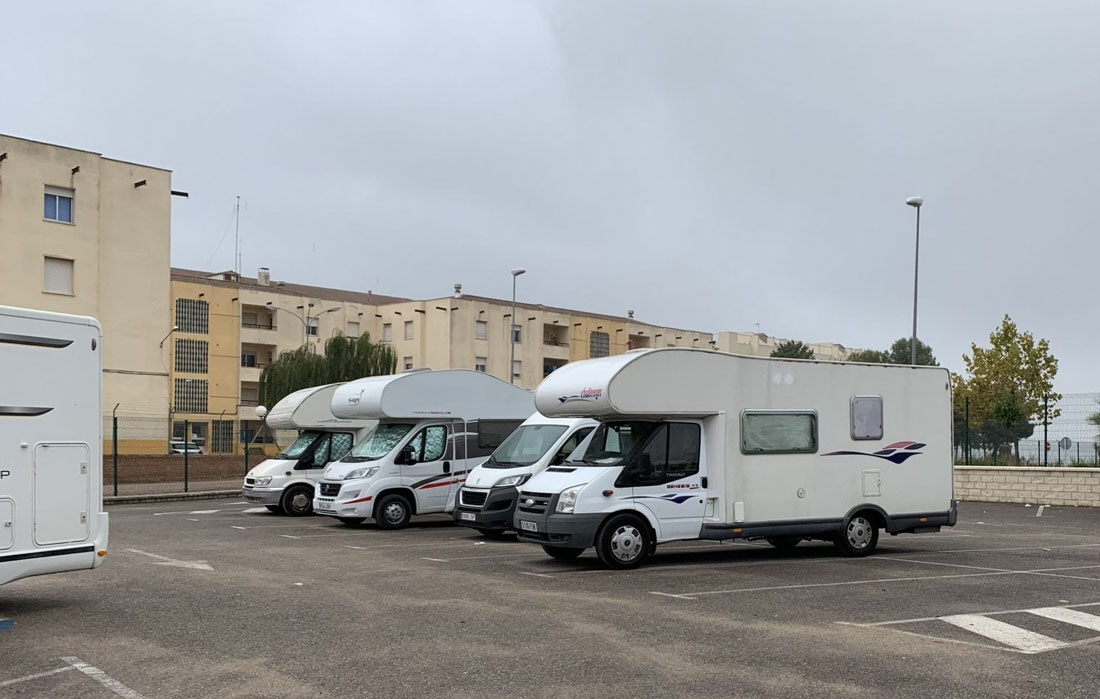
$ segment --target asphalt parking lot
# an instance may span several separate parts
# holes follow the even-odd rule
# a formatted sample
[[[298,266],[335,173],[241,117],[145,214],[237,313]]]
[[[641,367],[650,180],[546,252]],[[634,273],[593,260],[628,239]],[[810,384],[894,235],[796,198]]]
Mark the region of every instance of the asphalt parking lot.
[[[326,518],[289,519],[235,500],[112,507],[111,553],[100,570],[27,579],[0,588],[0,616],[15,619],[15,630],[0,634],[0,696],[57,697],[478,697],[901,696],[1025,696],[1096,697],[1100,651],[1100,510],[1046,509],[971,503],[960,506],[960,526],[937,534],[882,538],[877,556],[842,559],[825,543],[805,543],[788,554],[757,543],[685,543],[663,546],[646,567],[629,573],[602,570],[591,552],[574,562],[553,561],[532,544],[487,540],[440,517],[423,518],[407,531],[385,532],[368,525],[352,529]]]

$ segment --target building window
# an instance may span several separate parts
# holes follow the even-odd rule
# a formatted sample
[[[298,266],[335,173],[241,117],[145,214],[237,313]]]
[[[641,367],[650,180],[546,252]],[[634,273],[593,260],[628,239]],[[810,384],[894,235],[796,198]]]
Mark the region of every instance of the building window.
[[[597,358],[609,356],[610,352],[609,334],[601,331],[592,331],[590,334],[590,358]]]
[[[56,187],[46,186],[44,200],[44,218],[48,220],[69,223],[73,223],[73,204],[74,190]]]
[[[512,362],[512,375],[514,379],[518,379],[521,377],[522,367],[522,363],[519,359]]]
[[[413,321],[404,321],[404,340],[410,340],[414,339]]]
[[[212,422],[212,428],[211,453],[231,453],[233,450],[233,433],[234,423],[230,420],[216,420]]]
[[[512,324],[512,343],[522,343],[522,327],[518,324]]]
[[[74,295],[73,271],[74,265],[72,260],[46,256],[44,260],[44,274],[43,291],[47,293],[70,295]]]
[[[483,373],[487,372],[487,357],[475,357],[475,370]]]
[[[387,323],[383,325],[382,332],[382,340],[385,342],[392,342],[393,336],[392,324]]]
[[[488,334],[487,325],[486,321],[479,320],[475,322],[475,335],[476,339],[481,340],[486,340]]]
[[[360,323],[355,321],[349,321],[347,325],[346,335],[353,338],[357,338],[361,335],[360,327]]]
[[[315,317],[316,318],[309,318],[307,323],[306,330],[308,336],[317,336],[319,333],[319,319]]]
[[[203,414],[207,412],[207,403],[208,381],[204,379],[191,379],[175,378],[174,411],[181,413]]]
[[[410,355],[403,358],[403,366],[406,371],[413,369],[413,359]]]
[[[175,372],[204,374],[208,373],[208,341],[178,338],[175,344]]]
[[[742,452],[746,454],[791,453],[813,453],[817,451],[817,415],[811,411],[797,412],[773,411],[745,411],[741,417]]]
[[[205,300],[197,299],[178,298],[176,302],[176,320],[175,324],[180,332],[186,333],[205,334],[209,333],[209,305]]]
[[[256,368],[259,366],[257,353],[254,351],[248,350],[250,351],[242,351],[241,356],[241,367],[250,368]]]
[[[173,423],[172,442],[181,446],[186,443],[201,448],[206,444],[207,423],[203,422],[183,421],[177,421]],[[188,452],[193,455],[200,452],[196,450],[192,449]]]
[[[240,391],[240,405],[249,406],[253,406],[258,405],[258,387],[254,385],[250,386],[242,385]]]

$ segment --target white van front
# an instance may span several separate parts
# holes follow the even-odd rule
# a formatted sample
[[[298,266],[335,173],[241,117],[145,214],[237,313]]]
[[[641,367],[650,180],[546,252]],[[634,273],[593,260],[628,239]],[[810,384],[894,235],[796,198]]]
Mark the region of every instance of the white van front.
[[[527,420],[496,449],[486,462],[474,468],[467,477],[464,485],[460,490],[454,513],[456,523],[474,528],[487,535],[500,533],[512,529],[519,486],[548,467],[561,464],[598,424],[594,420],[583,418],[550,418],[536,414]]]
[[[265,460],[249,471],[245,478],[242,495],[246,501],[263,505],[273,512],[281,512],[294,517],[311,513],[315,484],[320,481],[325,468],[330,462],[345,457],[353,447],[354,432],[329,432],[317,430],[305,430],[300,433],[293,443],[270,459]]]

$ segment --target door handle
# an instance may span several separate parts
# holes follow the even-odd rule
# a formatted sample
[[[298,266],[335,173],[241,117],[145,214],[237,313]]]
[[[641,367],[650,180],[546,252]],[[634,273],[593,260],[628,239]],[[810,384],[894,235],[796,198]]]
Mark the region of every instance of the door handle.
[[[707,477],[702,477],[701,482],[701,487],[705,489],[706,488],[708,487],[708,481]]]
[[[447,474],[451,472],[451,465],[449,461],[444,461],[443,464],[443,473]]]

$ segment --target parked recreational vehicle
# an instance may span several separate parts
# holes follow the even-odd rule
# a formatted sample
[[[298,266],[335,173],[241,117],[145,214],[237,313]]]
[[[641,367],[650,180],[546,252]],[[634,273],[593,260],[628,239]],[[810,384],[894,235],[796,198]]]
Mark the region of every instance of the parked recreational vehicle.
[[[891,534],[935,531],[955,524],[957,513],[952,495],[951,386],[946,368],[752,358],[710,351],[673,348],[641,351],[569,364],[550,375],[536,390],[536,407],[547,416],[592,417],[602,422],[568,462],[547,469],[521,486],[514,525],[523,540],[537,542],[554,558],[574,558],[591,545],[609,568],[629,568],[641,564],[659,542],[688,539],[764,539],[784,549],[806,538],[832,540],[844,555],[866,555],[875,549],[880,528]]]
[[[296,391],[280,400],[267,415],[266,425],[273,430],[296,430],[299,434],[293,443],[274,457],[260,463],[245,476],[242,496],[249,502],[264,504],[270,511],[295,516],[311,513],[315,487],[328,464],[346,456],[355,444],[365,438],[377,424],[377,420],[336,418],[331,411],[332,398],[340,384],[330,384]]]
[[[518,487],[534,475],[553,465],[560,465],[599,423],[589,418],[549,418],[537,413],[529,418],[504,441],[483,464],[474,468],[468,475],[460,490],[454,513],[456,523],[474,528],[487,535],[495,535],[512,529]]]
[[[336,391],[332,400],[332,412],[341,418],[380,420],[371,437],[358,444],[344,460],[328,466],[313,504],[315,512],[337,517],[346,524],[356,524],[371,516],[383,528],[394,529],[406,526],[412,514],[451,512],[457,492],[470,469],[484,461],[524,419],[534,412],[532,393],[481,372],[466,370],[421,370],[388,376],[365,378],[347,383]]]
[[[108,516],[102,507],[101,381],[101,329],[96,319],[6,307],[0,307],[0,584],[31,576],[97,567],[107,552]]]

